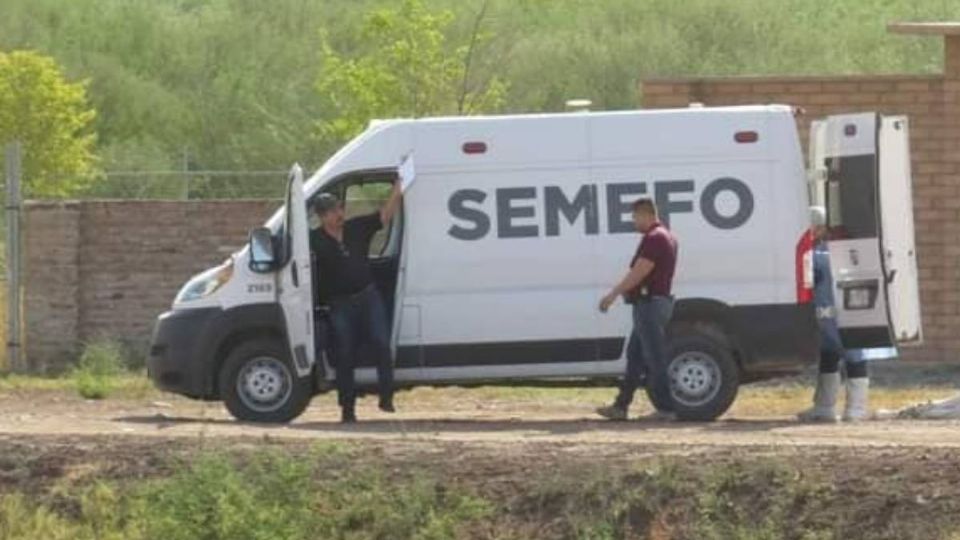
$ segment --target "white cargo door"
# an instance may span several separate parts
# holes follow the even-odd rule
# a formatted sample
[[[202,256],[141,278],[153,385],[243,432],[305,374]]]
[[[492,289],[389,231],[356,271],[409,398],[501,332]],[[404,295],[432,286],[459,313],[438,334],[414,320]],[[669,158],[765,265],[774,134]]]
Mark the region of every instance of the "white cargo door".
[[[831,268],[834,281],[834,297],[841,337],[845,347],[855,349],[893,346],[894,342],[891,334],[881,244],[877,139],[878,117],[873,112],[863,114],[832,116],[814,127],[811,133],[812,169],[822,171],[825,183],[820,190],[827,211]]]
[[[906,117],[882,117],[879,136],[879,190],[881,222],[881,239],[884,270],[886,275],[887,296],[894,337],[900,343],[918,343],[922,340],[921,319],[914,230],[908,122]]]
[[[290,172],[286,198],[286,213],[283,234],[283,256],[286,263],[278,273],[277,277],[278,281],[279,300],[284,314],[288,343],[297,373],[301,377],[309,375],[315,359],[314,342],[313,301],[309,238],[309,226],[305,194],[303,190],[303,171],[299,165],[294,165]]]

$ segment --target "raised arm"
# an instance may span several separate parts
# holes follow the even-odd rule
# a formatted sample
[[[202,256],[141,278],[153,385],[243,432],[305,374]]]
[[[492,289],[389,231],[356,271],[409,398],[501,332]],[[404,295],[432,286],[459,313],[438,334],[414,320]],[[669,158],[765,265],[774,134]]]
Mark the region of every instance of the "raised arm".
[[[394,183],[391,193],[387,201],[380,209],[380,215],[381,221],[384,227],[388,226],[392,220],[396,212],[400,205],[402,199],[401,182],[398,178]]]

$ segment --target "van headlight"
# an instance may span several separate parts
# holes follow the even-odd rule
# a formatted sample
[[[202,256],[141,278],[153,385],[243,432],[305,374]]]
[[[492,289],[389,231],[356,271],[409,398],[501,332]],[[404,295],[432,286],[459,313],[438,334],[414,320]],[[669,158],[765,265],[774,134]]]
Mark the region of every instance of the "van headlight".
[[[231,258],[223,264],[205,271],[191,278],[181,289],[177,295],[174,302],[175,304],[197,300],[209,296],[229,281],[233,274],[234,266],[233,259]]]

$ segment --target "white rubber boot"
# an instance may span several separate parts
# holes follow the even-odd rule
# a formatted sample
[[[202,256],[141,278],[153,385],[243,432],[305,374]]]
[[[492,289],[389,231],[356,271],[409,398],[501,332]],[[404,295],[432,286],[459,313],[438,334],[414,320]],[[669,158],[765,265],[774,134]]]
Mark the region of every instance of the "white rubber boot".
[[[843,416],[844,422],[856,422],[870,419],[871,415],[868,403],[869,377],[861,377],[848,379],[845,409]]]
[[[841,378],[839,372],[835,373],[823,374],[818,375],[817,385],[814,397],[814,406],[796,415],[801,422],[823,422],[832,423],[838,420],[835,411],[836,404],[841,382]]]

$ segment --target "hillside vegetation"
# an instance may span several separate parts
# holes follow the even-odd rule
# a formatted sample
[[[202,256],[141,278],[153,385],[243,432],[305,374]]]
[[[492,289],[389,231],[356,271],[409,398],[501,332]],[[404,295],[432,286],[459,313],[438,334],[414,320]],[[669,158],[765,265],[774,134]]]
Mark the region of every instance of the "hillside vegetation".
[[[960,18],[960,3],[948,0],[613,0],[586,2],[574,0],[409,0],[404,2],[365,0],[121,0],[4,0],[0,9],[0,51],[30,49],[54,57],[71,81],[87,81],[87,93],[95,114],[96,150],[102,170],[277,170],[295,161],[318,166],[367,115],[410,115],[562,110],[566,98],[592,98],[597,109],[628,109],[640,103],[637,81],[650,76],[896,72],[924,73],[940,70],[941,40],[888,35],[884,26],[892,20],[947,20]],[[465,91],[479,96],[469,108],[459,99]],[[435,60],[416,62],[416,58],[445,58],[440,67]],[[405,99],[419,100],[415,109]]]

